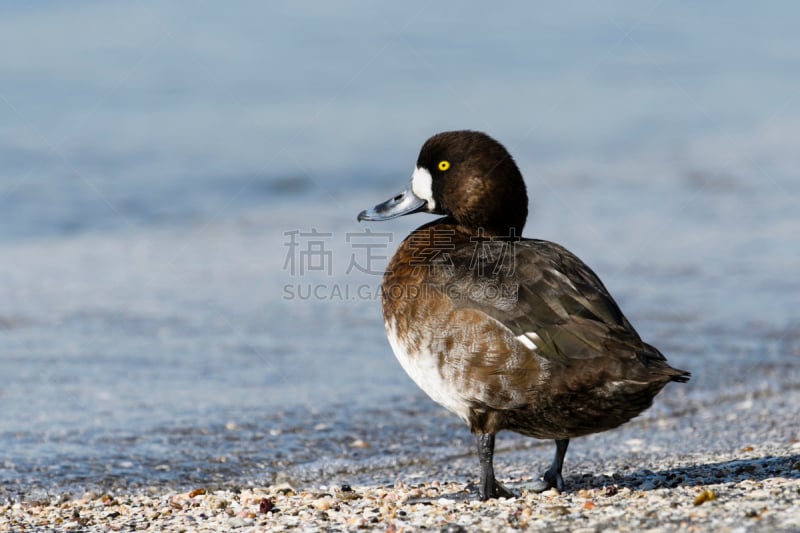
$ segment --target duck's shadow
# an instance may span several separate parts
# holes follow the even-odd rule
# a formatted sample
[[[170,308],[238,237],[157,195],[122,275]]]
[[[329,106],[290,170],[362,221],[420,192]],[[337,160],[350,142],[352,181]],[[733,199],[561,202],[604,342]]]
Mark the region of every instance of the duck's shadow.
[[[672,488],[680,486],[697,486],[721,483],[735,483],[747,480],[758,481],[779,477],[795,479],[800,479],[800,454],[785,456],[772,456],[684,466],[657,471],[642,469],[631,473],[607,475],[586,474],[568,477],[565,481],[567,491],[577,491],[583,489],[595,489],[614,486],[618,488],[627,487],[633,490],[653,490],[659,488]]]

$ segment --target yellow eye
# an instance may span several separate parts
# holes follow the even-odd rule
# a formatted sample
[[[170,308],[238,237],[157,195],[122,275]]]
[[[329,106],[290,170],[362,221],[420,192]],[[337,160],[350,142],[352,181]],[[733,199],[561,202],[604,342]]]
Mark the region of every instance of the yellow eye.
[[[438,169],[441,171],[446,171],[451,167],[450,162],[446,160],[441,160],[438,165]]]

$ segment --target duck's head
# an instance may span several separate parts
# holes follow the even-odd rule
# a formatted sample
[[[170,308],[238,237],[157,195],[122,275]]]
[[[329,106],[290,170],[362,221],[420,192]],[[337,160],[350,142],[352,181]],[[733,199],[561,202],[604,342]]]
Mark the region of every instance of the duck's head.
[[[460,225],[472,231],[480,230],[493,235],[521,235],[526,220],[528,199],[523,178],[513,159],[503,145],[482,132],[464,130],[436,134],[425,142],[420,152],[409,188],[371,209],[363,211],[358,215],[358,220],[380,221],[418,212],[427,212],[451,217]]]

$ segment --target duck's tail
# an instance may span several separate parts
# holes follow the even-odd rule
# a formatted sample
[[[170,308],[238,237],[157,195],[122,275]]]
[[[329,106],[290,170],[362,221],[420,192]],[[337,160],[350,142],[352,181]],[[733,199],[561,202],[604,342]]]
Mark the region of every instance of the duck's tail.
[[[670,377],[670,381],[685,383],[689,381],[691,377],[691,373],[683,370],[671,368]]]
[[[656,348],[650,344],[644,343],[644,345],[647,349],[638,353],[639,360],[664,383],[671,381],[684,383],[689,381],[691,377],[691,373],[687,371],[671,367],[668,363],[665,356]]]

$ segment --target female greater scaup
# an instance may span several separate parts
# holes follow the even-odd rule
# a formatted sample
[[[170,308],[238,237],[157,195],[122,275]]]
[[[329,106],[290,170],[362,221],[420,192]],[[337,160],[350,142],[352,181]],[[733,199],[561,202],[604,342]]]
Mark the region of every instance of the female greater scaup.
[[[514,496],[495,479],[492,459],[496,432],[510,430],[539,439],[556,439],[556,458],[534,490],[563,489],[562,465],[570,438],[607,430],[621,425],[649,407],[655,395],[670,381],[687,382],[691,373],[670,367],[660,351],[640,338],[595,273],[571,252],[550,241],[520,238],[527,215],[527,192],[521,173],[506,148],[486,134],[472,130],[438,133],[423,145],[408,189],[358,216],[359,220],[379,221],[422,211],[444,216],[413,231],[399,247],[384,273],[382,289],[383,316],[388,338],[395,355],[408,374],[431,398],[462,418],[477,435],[481,474],[478,490],[481,499]]]

